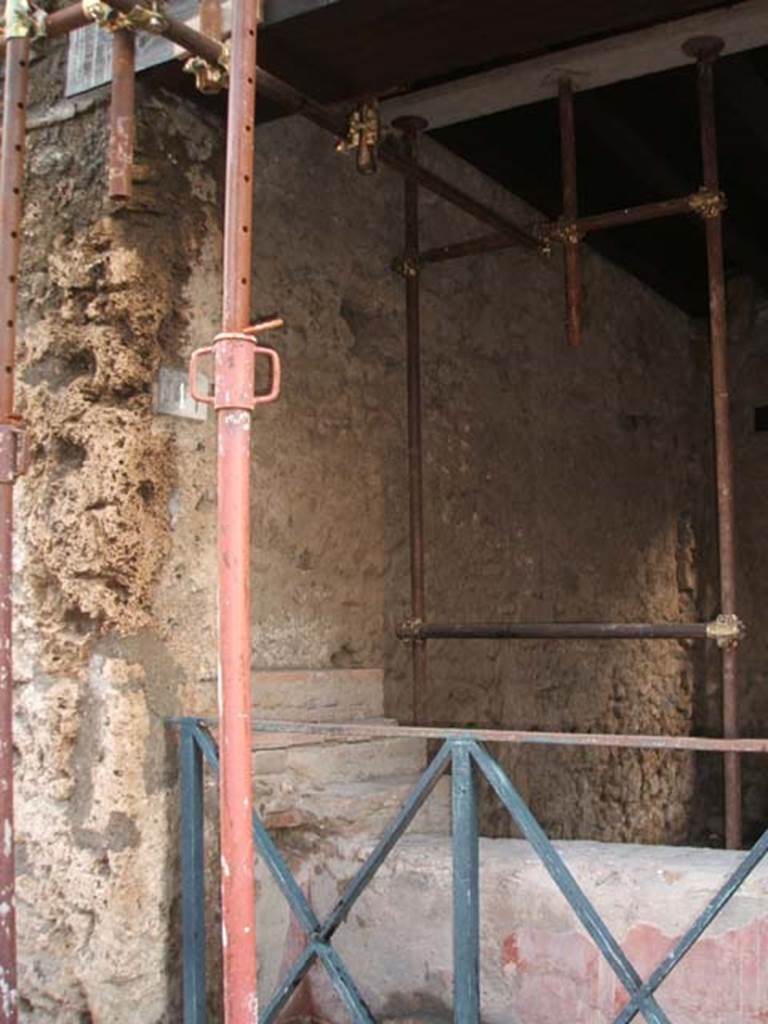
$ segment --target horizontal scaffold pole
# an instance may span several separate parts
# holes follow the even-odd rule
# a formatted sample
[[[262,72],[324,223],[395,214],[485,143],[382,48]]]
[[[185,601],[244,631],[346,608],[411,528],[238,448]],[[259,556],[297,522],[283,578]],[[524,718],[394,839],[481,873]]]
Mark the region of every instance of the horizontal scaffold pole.
[[[427,726],[403,726],[363,722],[315,722],[254,719],[251,724],[253,732],[259,734],[317,736],[318,742],[339,737],[355,740],[404,737],[434,739],[470,738],[483,742],[498,742],[516,745],[664,750],[682,752],[724,753],[729,752],[768,754],[768,738],[722,738],[681,735],[677,736],[663,735],[592,733]],[[201,718],[193,720],[214,731],[219,727],[216,718]],[[170,719],[168,724],[182,724],[189,719]],[[258,736],[254,742],[258,746]]]
[[[535,232],[542,243],[565,242],[574,237],[580,238],[596,232],[683,215],[697,215],[705,219],[714,208],[723,206],[726,200],[722,194],[703,188],[691,194],[571,219],[563,219],[537,226]],[[468,256],[510,248],[513,244],[508,235],[497,232],[454,243],[443,245],[423,251],[419,258],[421,265],[443,262]]]
[[[401,640],[458,639],[537,639],[546,640],[591,639],[595,640],[686,639],[712,639],[725,646],[738,642],[744,636],[744,625],[734,616],[721,616],[711,622],[687,623],[613,623],[607,622],[469,623],[458,624],[412,620],[401,623],[396,630]]]

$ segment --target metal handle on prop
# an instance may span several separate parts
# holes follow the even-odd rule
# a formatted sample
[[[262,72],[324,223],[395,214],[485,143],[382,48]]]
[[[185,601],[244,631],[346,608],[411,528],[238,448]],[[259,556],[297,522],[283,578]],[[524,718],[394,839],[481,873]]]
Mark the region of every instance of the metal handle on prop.
[[[279,397],[281,389],[281,362],[279,353],[273,349],[256,344],[254,336],[264,332],[285,326],[283,317],[271,317],[240,331],[222,332],[217,335],[213,346],[208,346],[195,350],[191,355],[189,369],[189,387],[191,396],[196,402],[219,409],[227,407],[225,403],[217,401],[216,395],[203,395],[198,390],[198,365],[201,358],[210,355],[215,356],[216,345],[225,342],[246,342],[251,345],[254,355],[263,355],[270,359],[272,380],[270,390],[264,395],[253,394],[249,403],[252,409],[259,405],[272,403]]]
[[[272,382],[270,390],[267,394],[261,395],[255,395],[253,400],[254,406],[273,402],[279,397],[281,388],[281,362],[279,354],[276,350],[254,344],[254,353],[258,355],[264,355],[270,358],[272,366]]]
[[[210,406],[214,406],[214,398],[209,395],[202,395],[197,390],[198,364],[200,358],[207,355],[212,355],[214,351],[214,346],[208,346],[195,350],[190,357],[189,372],[189,388],[192,399],[198,403]]]

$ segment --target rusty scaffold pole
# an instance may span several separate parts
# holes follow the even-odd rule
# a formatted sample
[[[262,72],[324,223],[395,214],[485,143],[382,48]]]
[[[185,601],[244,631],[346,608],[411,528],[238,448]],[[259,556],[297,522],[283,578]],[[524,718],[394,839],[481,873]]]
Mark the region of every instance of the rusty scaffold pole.
[[[571,80],[565,77],[560,79],[558,86],[558,100],[562,177],[563,211],[560,229],[564,252],[564,266],[566,313],[566,334],[568,343],[573,347],[580,347],[582,332],[582,304],[580,234],[577,224],[578,212],[577,164],[573,90]]]
[[[224,999],[224,1016],[227,1024],[256,1024],[258,1015],[254,858],[252,835],[250,583],[250,429],[254,398],[254,342],[242,333],[250,322],[256,69],[256,42],[259,0],[234,0],[232,15],[232,61],[228,102],[224,235],[222,331],[214,345],[215,402],[218,440],[218,533],[219,693],[221,729],[220,816]]]
[[[86,26],[94,19],[87,9],[88,5],[87,0],[82,1],[52,12],[46,12],[40,8],[30,9],[29,18],[30,30],[29,35],[30,41],[39,38],[51,39],[60,37],[78,29]],[[5,54],[7,36],[5,32],[0,40],[0,54]]]
[[[254,857],[252,833],[251,733],[250,516],[250,445],[252,413],[255,406],[276,400],[280,389],[280,359],[274,350],[256,345],[255,334],[283,325],[278,317],[250,326],[254,140],[256,81],[256,42],[259,13],[257,0],[234,0],[232,16],[232,55],[229,81],[225,197],[222,329],[212,346],[193,353],[190,369],[193,396],[216,409],[218,445],[218,628],[219,662],[221,887],[224,994],[224,1018],[227,1024],[256,1024],[258,1017]],[[197,361],[203,355],[214,356],[214,392],[212,397],[196,393]],[[254,394],[255,356],[266,355],[272,363],[272,385],[268,394]]]
[[[219,41],[222,39],[223,26],[222,19],[221,0],[200,0],[199,5],[199,24],[201,33],[210,38]]]
[[[736,564],[733,456],[728,363],[728,339],[722,220],[725,202],[720,192],[714,88],[714,65],[723,47],[723,40],[713,37],[698,37],[688,41],[684,48],[686,55],[696,58],[704,193],[710,197],[710,204],[704,214],[709,285],[710,337],[719,542],[720,610],[722,615],[736,618]],[[742,840],[741,765],[738,753],[725,754],[725,793],[726,847],[739,849]],[[738,737],[738,654],[734,645],[724,648],[722,655],[722,703],[724,736],[729,739]]]
[[[184,64],[184,71],[195,75],[197,90],[204,94],[216,94],[226,86],[228,79],[229,49],[227,44],[223,43],[223,21],[221,0],[199,0],[198,10],[201,36],[220,47],[220,58],[214,63],[193,52]]]
[[[407,176],[404,180],[404,251],[401,268],[405,283],[408,463],[410,576],[411,594],[411,615],[414,621],[422,622],[426,614],[423,491],[420,296],[419,235],[419,183]],[[422,722],[427,682],[427,644],[425,638],[416,638],[411,645],[412,657],[412,717],[414,725]],[[393,126],[402,132],[405,154],[411,162],[417,159],[418,133],[426,129],[426,122],[421,118],[408,116],[397,120]]]
[[[724,648],[734,646],[744,635],[744,625],[733,616],[720,616],[710,622],[674,623],[635,623],[575,622],[459,623],[407,621],[397,626],[397,634],[401,639],[411,641],[433,639],[450,640],[491,639],[588,640],[712,640]]]
[[[134,31],[122,27],[113,33],[112,44],[112,78],[109,122],[110,130],[108,157],[108,194],[110,199],[116,201],[127,201],[131,198],[134,154],[135,120],[135,60],[136,40]]]
[[[15,865],[14,836],[12,609],[13,501],[15,480],[24,468],[26,448],[22,423],[15,411],[15,376],[20,248],[30,41],[32,17],[27,0],[6,0],[5,13],[6,56],[0,165],[0,827],[2,834],[0,845],[0,977],[0,1024],[16,1024],[18,1011],[16,953]]]
[[[572,223],[579,238],[595,232],[676,216],[697,214],[701,216],[708,199],[707,195],[700,191],[689,195],[672,198],[587,216],[577,217]],[[508,235],[492,233],[455,243],[440,246],[421,252],[420,264],[440,263],[471,255],[505,250],[516,244]],[[562,223],[540,225],[543,240],[561,240]]]

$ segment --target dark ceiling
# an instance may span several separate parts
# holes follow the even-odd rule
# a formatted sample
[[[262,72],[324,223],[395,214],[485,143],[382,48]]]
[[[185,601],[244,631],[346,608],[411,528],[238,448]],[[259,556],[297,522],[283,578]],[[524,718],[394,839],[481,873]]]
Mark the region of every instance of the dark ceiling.
[[[691,66],[575,95],[575,108],[579,170],[579,208],[584,215],[690,193],[701,184],[695,72]],[[768,289],[768,48],[722,59],[716,71],[721,183],[730,204],[724,220],[727,265],[731,272],[747,271]],[[552,218],[560,214],[560,163],[557,104],[551,100],[436,131],[434,137]],[[590,245],[631,272],[690,313],[703,316],[707,309],[706,263],[701,221],[693,216],[644,223],[590,235]]]
[[[726,6],[721,0],[539,0],[535,3],[506,0],[450,0],[339,0],[331,4],[322,3],[312,12],[265,27],[259,60],[269,69],[320,100],[329,101],[369,93],[381,95],[521,59],[712,8]]]
[[[260,36],[259,63],[319,101],[330,102],[408,90],[647,25],[728,4],[702,0],[539,0],[535,3],[514,3],[504,0],[301,0],[300,6],[316,9],[265,25]],[[699,152],[694,69],[686,67],[576,95],[580,209],[583,215],[690,192],[700,185]],[[717,69],[722,184],[730,199],[726,223],[726,253],[729,269],[748,271],[768,287],[768,56],[768,48],[723,59]],[[560,166],[556,102],[549,101],[441,129],[433,134],[439,141],[551,217],[560,212]],[[589,236],[591,245],[694,315],[707,311],[706,274],[701,225],[693,216],[643,224]],[[259,116],[269,118],[277,112],[262,102]]]

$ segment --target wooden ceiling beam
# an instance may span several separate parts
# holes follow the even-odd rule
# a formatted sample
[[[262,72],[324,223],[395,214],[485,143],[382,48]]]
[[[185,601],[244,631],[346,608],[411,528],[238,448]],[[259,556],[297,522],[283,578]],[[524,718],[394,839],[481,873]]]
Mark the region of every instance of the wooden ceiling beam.
[[[393,98],[384,104],[383,113],[387,120],[408,115],[423,116],[434,129],[552,98],[557,95],[558,80],[564,76],[570,77],[576,90],[583,91],[691,63],[680,49],[686,40],[696,35],[714,35],[725,39],[725,55],[768,45],[768,0],[742,0],[731,5],[576,47],[559,50],[541,57],[515,63]]]

